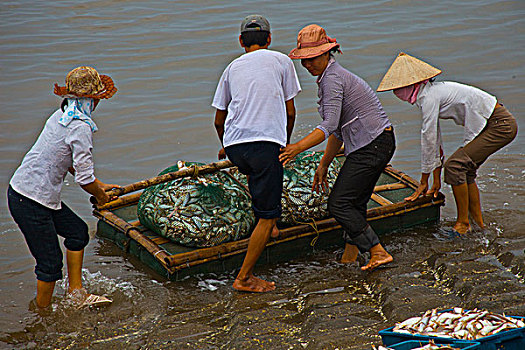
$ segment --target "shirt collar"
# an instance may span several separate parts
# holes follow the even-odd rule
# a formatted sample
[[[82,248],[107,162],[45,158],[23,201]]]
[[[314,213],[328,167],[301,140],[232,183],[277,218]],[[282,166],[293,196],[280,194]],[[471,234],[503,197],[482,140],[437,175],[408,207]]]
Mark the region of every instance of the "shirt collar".
[[[75,119],[80,120],[88,124],[93,132],[95,132],[99,129],[91,118],[91,113],[94,107],[94,102],[92,98],[67,98],[68,105],[62,115],[59,119],[58,123],[64,126],[70,125],[71,121]]]
[[[335,58],[331,56],[328,62],[327,66],[322,74],[318,77],[317,82],[319,84],[325,75],[327,71],[332,64],[336,62]]]
[[[428,88],[433,84],[430,81],[428,82],[422,86],[421,86],[417,96],[416,100],[414,104],[419,107],[421,108],[421,101],[427,93],[428,92]]]

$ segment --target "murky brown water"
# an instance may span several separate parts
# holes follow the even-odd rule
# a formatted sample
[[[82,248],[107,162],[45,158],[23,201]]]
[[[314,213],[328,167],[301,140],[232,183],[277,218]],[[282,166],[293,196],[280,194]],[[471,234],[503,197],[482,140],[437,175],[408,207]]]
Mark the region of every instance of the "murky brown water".
[[[59,102],[51,93],[53,82],[62,82],[66,72],[78,65],[93,65],[101,72],[111,74],[120,90],[115,98],[101,104],[94,115],[100,130],[95,136],[97,176],[107,182],[125,184],[151,176],[180,159],[206,162],[214,160],[218,145],[212,122],[213,110],[209,107],[218,77],[228,63],[242,52],[237,42],[239,21],[250,12],[266,14],[273,28],[273,49],[287,53],[294,45],[297,32],[305,24],[318,23],[341,43],[344,53],[337,60],[375,87],[399,50],[424,58],[445,71],[441,78],[472,84],[491,92],[514,113],[524,131],[525,5],[524,1],[353,1],[337,2],[229,1],[91,1],[3,1],[0,11],[0,163],[1,189],[5,192],[10,176]],[[525,315],[525,143],[520,131],[515,142],[494,156],[481,168],[479,182],[488,230],[453,239],[442,234],[442,228],[453,225],[455,210],[449,186],[443,189],[448,201],[439,226],[413,229],[383,237],[383,241],[396,260],[392,266],[368,274],[336,262],[341,251],[320,251],[288,263],[257,268],[260,274],[279,283],[276,292],[264,295],[239,294],[230,289],[234,274],[196,276],[179,282],[168,282],[110,244],[93,237],[85,255],[86,283],[91,290],[109,294],[116,302],[102,310],[73,310],[63,305],[63,284],[57,288],[53,313],[41,316],[28,306],[35,293],[34,264],[20,233],[7,212],[5,194],[0,200],[0,348],[174,348],[361,349],[380,343],[377,331],[407,317],[434,307],[480,307],[516,315]],[[392,164],[419,179],[419,111],[387,94],[379,95],[396,128],[397,148]],[[315,106],[316,85],[301,66],[296,66],[304,90],[297,99],[298,117],[294,138],[304,136],[319,121]],[[63,192],[64,201],[88,221],[94,235],[95,221],[91,216],[87,195],[69,178]],[[451,123],[442,124],[447,155],[460,144],[462,130]]]

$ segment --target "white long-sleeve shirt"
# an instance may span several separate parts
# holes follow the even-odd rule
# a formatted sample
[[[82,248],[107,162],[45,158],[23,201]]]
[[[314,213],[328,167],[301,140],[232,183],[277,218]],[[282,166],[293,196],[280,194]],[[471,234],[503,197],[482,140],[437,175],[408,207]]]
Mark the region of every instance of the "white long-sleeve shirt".
[[[92,129],[86,122],[79,120],[73,120],[66,126],[57,123],[63,112],[59,109],[49,117],[39,137],[31,149],[25,156],[21,164],[11,179],[10,184],[15,191],[51,209],[61,209],[61,203],[60,194],[63,182],[69,168],[73,167],[75,171],[75,181],[80,185],[86,185],[95,181],[94,168],[92,153],[93,146],[92,139]]]
[[[464,127],[463,139],[464,145],[470,142],[482,131],[493,112],[497,102],[495,97],[475,87],[453,82],[440,82],[428,83],[421,87],[415,104],[421,108],[422,116],[421,143],[421,163],[422,173],[430,173],[441,165],[440,154],[439,150],[442,145],[439,119],[452,119],[456,124]]]

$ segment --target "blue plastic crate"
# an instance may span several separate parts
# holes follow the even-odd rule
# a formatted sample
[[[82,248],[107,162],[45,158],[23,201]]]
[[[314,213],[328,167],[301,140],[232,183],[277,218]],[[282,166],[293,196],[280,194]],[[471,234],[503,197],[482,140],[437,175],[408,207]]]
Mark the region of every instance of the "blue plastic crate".
[[[409,350],[427,345],[430,342],[427,340],[411,340],[387,346],[390,348],[396,350]],[[454,348],[458,348],[464,350],[479,350],[480,344],[479,342],[469,341],[462,341],[464,342],[442,343],[434,343],[437,345],[450,345],[454,347]]]
[[[521,327],[513,330],[505,331],[492,335],[476,339],[475,342],[480,342],[479,350],[525,350],[525,327]],[[466,340],[459,340],[454,338],[438,337],[414,334],[409,334],[394,332],[393,331],[394,326],[386,329],[379,331],[379,335],[382,337],[383,345],[388,346],[410,340],[428,340],[432,339],[437,343],[449,344],[454,343],[471,342]],[[511,316],[509,317],[522,319],[522,316]],[[441,312],[450,311],[451,309],[440,311]]]

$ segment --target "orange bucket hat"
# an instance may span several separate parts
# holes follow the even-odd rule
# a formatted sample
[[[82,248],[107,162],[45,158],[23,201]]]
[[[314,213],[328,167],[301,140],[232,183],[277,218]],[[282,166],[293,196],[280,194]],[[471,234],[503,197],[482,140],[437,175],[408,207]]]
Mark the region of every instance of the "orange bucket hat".
[[[57,84],[54,85],[54,93],[59,96],[65,98],[84,98],[107,99],[111,98],[117,91],[112,78],[106,75],[100,75],[94,68],[87,66],[82,66],[74,69],[68,73],[65,80],[66,86],[62,87]]]
[[[298,33],[297,42],[297,47],[292,50],[291,51],[288,56],[292,59],[304,59],[316,57],[329,51],[334,48],[339,48],[340,46],[336,41],[336,39],[328,37],[324,29],[318,25],[313,24],[305,27]]]

